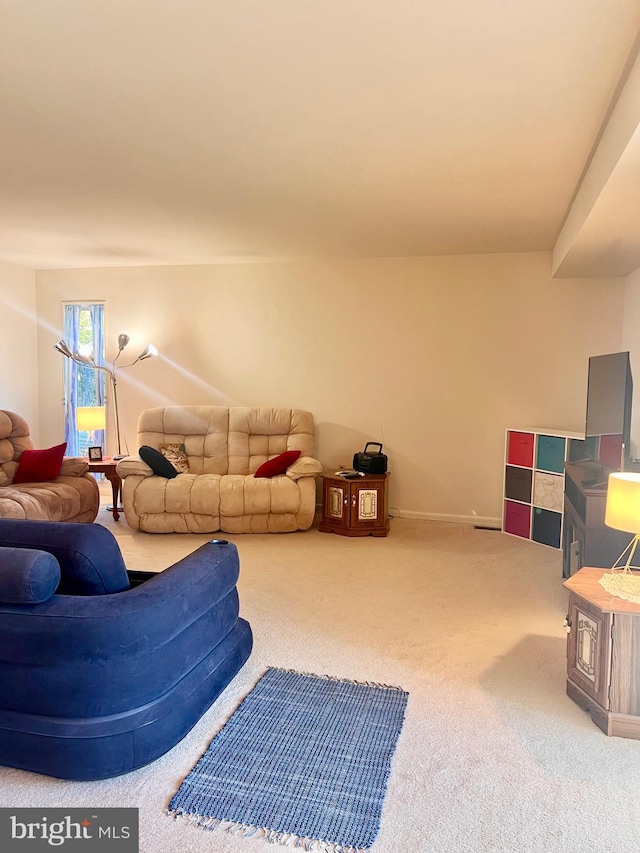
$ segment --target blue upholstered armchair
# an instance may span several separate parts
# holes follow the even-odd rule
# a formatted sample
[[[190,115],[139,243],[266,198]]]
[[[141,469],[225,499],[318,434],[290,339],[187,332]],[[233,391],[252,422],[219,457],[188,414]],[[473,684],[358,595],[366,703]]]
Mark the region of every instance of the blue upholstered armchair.
[[[70,780],[102,779],[126,773],[155,760],[181,740],[237,673],[251,653],[252,635],[248,623],[240,618],[236,586],[239,570],[237,548],[224,540],[213,540],[160,573],[127,572],[116,540],[104,526],[0,518],[0,764]]]

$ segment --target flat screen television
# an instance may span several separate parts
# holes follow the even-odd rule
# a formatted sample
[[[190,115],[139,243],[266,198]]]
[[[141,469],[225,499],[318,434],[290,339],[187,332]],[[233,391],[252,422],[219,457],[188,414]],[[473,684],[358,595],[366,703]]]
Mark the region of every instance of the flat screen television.
[[[623,470],[631,459],[630,439],[633,387],[629,351],[595,356],[589,358],[585,435],[585,451],[588,456],[601,464],[606,473]]]

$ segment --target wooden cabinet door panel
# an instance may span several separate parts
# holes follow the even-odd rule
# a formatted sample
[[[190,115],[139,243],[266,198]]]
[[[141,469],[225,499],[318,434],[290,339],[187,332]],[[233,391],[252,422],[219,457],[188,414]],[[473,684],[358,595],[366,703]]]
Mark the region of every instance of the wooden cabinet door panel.
[[[569,619],[571,623],[571,630],[568,636],[567,657],[567,667],[568,677],[607,711],[609,707],[610,644],[611,630],[611,614],[604,613],[584,600],[572,595],[569,602]]]
[[[350,526],[355,529],[360,528],[364,529],[378,527],[382,519],[386,518],[385,495],[384,483],[361,485],[356,482],[351,482],[352,487],[350,497]]]
[[[348,526],[349,520],[349,506],[348,483],[344,483],[331,479],[325,479],[323,491],[323,519],[334,524]]]

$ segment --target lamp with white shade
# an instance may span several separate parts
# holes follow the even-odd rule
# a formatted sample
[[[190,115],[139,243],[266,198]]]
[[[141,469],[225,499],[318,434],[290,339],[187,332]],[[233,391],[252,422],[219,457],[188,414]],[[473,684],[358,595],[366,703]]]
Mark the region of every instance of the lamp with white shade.
[[[609,475],[608,482],[605,513],[605,524],[609,527],[634,534],[627,547],[616,561],[610,571],[604,574],[600,580],[600,584],[613,595],[631,601],[640,602],[640,575],[633,572],[634,567],[640,570],[640,566],[634,566],[633,561],[640,539],[640,473],[622,472]]]
[[[89,435],[89,441],[94,446],[96,442],[95,433],[104,430],[106,426],[106,406],[83,406],[76,408],[75,412],[76,418],[76,426],[79,432],[87,432]]]

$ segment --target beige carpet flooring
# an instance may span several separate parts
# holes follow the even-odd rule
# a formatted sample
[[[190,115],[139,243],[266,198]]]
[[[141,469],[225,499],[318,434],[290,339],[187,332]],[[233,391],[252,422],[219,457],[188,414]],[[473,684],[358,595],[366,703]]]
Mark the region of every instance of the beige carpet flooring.
[[[94,783],[71,783],[0,767],[0,807],[75,807],[134,806],[140,808],[140,853],[254,853],[267,848],[264,840],[239,838],[179,823],[164,814],[170,798],[218,730],[269,665],[398,685],[410,693],[405,723],[394,758],[380,832],[371,853],[411,852],[438,853],[582,853],[640,851],[640,742],[606,737],[565,694],[566,592],[562,586],[560,553],[498,532],[456,525],[395,519],[387,539],[350,539],[312,530],[305,533],[227,537],[239,548],[241,614],[251,622],[255,638],[254,652],[243,670],[184,740],[156,762],[123,777]],[[99,520],[117,535],[129,568],[161,570],[211,537],[137,535],[102,509]]]

